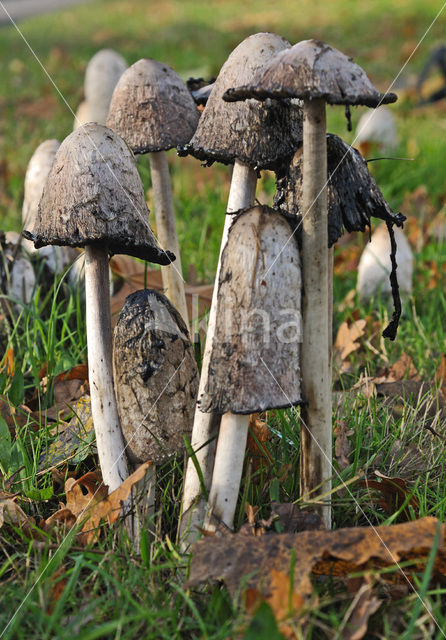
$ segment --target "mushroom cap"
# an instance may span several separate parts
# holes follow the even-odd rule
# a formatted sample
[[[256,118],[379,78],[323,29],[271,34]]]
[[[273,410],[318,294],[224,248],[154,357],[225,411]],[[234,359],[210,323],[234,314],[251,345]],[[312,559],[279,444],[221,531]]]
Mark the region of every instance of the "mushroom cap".
[[[38,206],[48,174],[53,163],[56,152],[60,146],[60,142],[55,139],[49,139],[41,143],[34,152],[28,164],[25,177],[24,188],[24,198],[22,210],[22,221],[24,225],[33,226],[37,216]]]
[[[232,101],[255,97],[259,99],[280,98],[322,99],[331,104],[376,106],[397,101],[397,96],[392,93],[381,94],[372,84],[363,69],[340,51],[317,40],[306,40],[298,43],[290,48],[280,52],[270,61],[262,76],[257,75],[252,82],[233,84],[233,88],[225,94],[224,99]]]
[[[131,461],[137,463],[149,460],[158,463],[175,453],[184,451],[184,435],[191,433],[198,387],[198,371],[187,329],[180,315],[165,296],[153,290],[142,290],[129,295],[119,316],[114,334],[113,365],[118,408],[123,433],[127,446],[126,451]]]
[[[328,234],[329,248],[333,245],[345,231],[364,231],[371,226],[371,216],[401,226],[404,219],[400,214],[393,213],[368,169],[366,162],[358,151],[333,134],[327,134],[327,164]],[[288,169],[287,175],[279,182],[274,204],[288,215],[300,215],[303,195],[303,153],[296,153]]]
[[[150,226],[143,188],[132,152],[119,136],[103,125],[96,123],[89,123],[70,134],[62,143],[56,155],[39,204],[37,220],[33,232],[24,231],[24,236],[34,241],[36,249],[49,244],[81,247],[91,244],[105,246],[111,254],[123,253],[161,264],[168,264],[176,258],[172,253],[160,249]]]
[[[301,277],[299,252],[291,225],[283,215],[267,207],[258,206],[240,213],[231,227],[226,245],[222,254],[218,290],[215,333],[211,350],[209,371],[202,395],[198,399],[198,407],[204,412],[247,414],[268,409],[293,406],[301,402],[300,381],[300,345],[302,341],[301,312]]]
[[[107,116],[108,108],[115,87],[119,79],[127,68],[127,64],[123,57],[115,51],[111,49],[102,49],[95,54],[88,63],[85,74],[84,87],[85,98],[90,107],[92,116],[97,111],[96,115],[102,117],[99,121],[104,124]]]
[[[231,87],[249,83],[261,74],[265,66],[277,53],[287,49],[291,45],[280,36],[269,33],[257,33],[243,40],[230,55],[224,64],[215,82],[202,114],[195,134],[182,153],[189,153],[199,159],[210,163],[216,161],[228,164],[233,163],[236,159],[256,169],[273,168],[284,159],[291,157],[302,136],[302,114],[300,108],[289,101],[286,105],[274,100],[265,105],[253,99],[241,104],[226,104],[222,99],[223,94]]]
[[[114,91],[110,105],[107,125],[119,134],[129,145],[136,154],[166,150],[189,142],[197,126],[200,115],[191,94],[184,83],[175,71],[165,64],[146,58],[136,62],[123,74]]]

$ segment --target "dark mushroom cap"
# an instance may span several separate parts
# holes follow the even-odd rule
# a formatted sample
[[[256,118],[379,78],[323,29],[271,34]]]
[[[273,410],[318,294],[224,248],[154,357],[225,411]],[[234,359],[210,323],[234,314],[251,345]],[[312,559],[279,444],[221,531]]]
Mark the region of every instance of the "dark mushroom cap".
[[[137,154],[166,150],[189,142],[196,129],[200,115],[191,94],[177,73],[165,64],[149,59],[141,59],[127,69],[121,77],[113,93],[107,121],[107,125],[121,136]]]
[[[368,169],[367,164],[359,152],[335,135],[327,134],[327,164],[328,232],[329,248],[333,245],[345,231],[364,231],[371,226],[371,216],[401,226],[404,219],[401,215],[393,213]],[[274,205],[289,215],[302,215],[301,206],[303,195],[303,153],[296,153],[288,169],[286,176],[279,180]]]
[[[242,100],[255,97],[261,100],[271,98],[323,99],[330,104],[378,106],[396,101],[397,97],[394,93],[381,94],[372,84],[363,69],[340,51],[316,40],[305,40],[277,54],[269,63],[262,76],[257,76],[253,82],[233,84],[233,88],[225,94],[224,100]]]
[[[184,435],[191,433],[198,387],[198,371],[187,329],[180,315],[166,297],[154,290],[142,290],[129,295],[119,316],[114,334],[113,365],[118,408],[123,434],[127,445],[126,452],[132,462],[137,463],[149,460],[158,463],[175,453],[181,453],[184,449]]]
[[[301,276],[299,252],[291,225],[283,215],[269,207],[257,206],[241,213],[231,227],[227,243],[223,251],[218,287],[215,336],[213,340],[208,377],[202,394],[198,399],[198,407],[204,412],[247,414],[268,409],[289,407],[301,403],[300,383],[301,305]]]
[[[77,129],[64,140],[55,156],[39,205],[37,219],[33,232],[25,231],[23,235],[33,241],[36,248],[51,244],[81,247],[91,244],[105,246],[111,254],[123,253],[161,264],[168,264],[176,258],[171,252],[160,250],[148,220],[148,211],[144,195],[144,190],[136,166],[136,161],[130,149],[120,137],[104,125],[89,123]]]
[[[302,117],[300,108],[289,101],[285,105],[274,100],[265,105],[254,100],[238,104],[225,103],[221,98],[228,88],[248,83],[260,74],[267,63],[279,52],[290,46],[288,42],[275,34],[267,33],[258,33],[247,38],[232,52],[222,68],[214,84],[194,136],[185,149],[179,151],[181,156],[188,153],[210,164],[214,161],[230,164],[237,159],[250,166],[257,169],[269,168],[273,170],[282,159],[291,157],[302,136]]]

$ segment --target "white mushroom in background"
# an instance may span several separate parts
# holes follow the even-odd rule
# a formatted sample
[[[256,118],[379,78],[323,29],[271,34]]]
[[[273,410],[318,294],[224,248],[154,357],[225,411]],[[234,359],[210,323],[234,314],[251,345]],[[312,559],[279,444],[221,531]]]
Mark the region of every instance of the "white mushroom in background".
[[[382,224],[374,232],[369,243],[365,247],[361,256],[358,268],[357,288],[361,301],[366,302],[376,295],[380,291],[382,295],[391,297],[391,286],[389,280],[389,275],[392,268],[390,256],[391,250],[390,240],[386,225]],[[413,262],[413,254],[408,241],[402,230],[396,227],[394,231],[397,246],[396,257],[398,268],[398,279],[400,291],[403,295],[410,295],[412,288]]]
[[[385,106],[380,106],[375,109],[364,113],[359,120],[356,129],[354,141],[354,145],[358,148],[363,156],[367,158],[372,153],[376,152],[381,153],[393,152],[398,147],[398,140],[397,125],[395,117],[391,110]]]
[[[80,104],[76,113],[74,124],[74,129],[79,127],[88,122],[97,122],[105,125],[108,114],[111,98],[115,87],[121,76],[128,67],[123,57],[112,49],[102,49],[95,54],[88,63],[85,74],[84,87],[85,100]]]

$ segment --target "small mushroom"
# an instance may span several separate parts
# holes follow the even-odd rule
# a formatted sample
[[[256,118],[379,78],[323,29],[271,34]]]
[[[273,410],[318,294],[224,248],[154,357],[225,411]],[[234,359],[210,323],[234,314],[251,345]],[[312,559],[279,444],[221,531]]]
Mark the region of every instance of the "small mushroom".
[[[102,124],[106,123],[111,98],[115,87],[119,79],[128,66],[122,56],[112,49],[102,49],[95,54],[88,63],[85,74],[84,87],[85,100],[80,104],[76,113],[74,125],[74,130],[83,125],[89,122],[96,122]]]
[[[302,340],[300,259],[296,239],[292,238],[293,230],[286,218],[278,212],[267,207],[258,206],[241,213],[233,223],[222,256],[217,298],[217,319],[210,357],[210,369],[205,388],[199,392],[198,403],[200,410],[222,414],[209,501],[209,509],[213,516],[232,529],[243,464],[250,413],[293,406],[301,403],[300,382],[300,349]]]
[[[123,442],[113,386],[112,365],[112,341],[110,311],[108,255],[118,253],[123,253],[161,264],[169,264],[174,258],[173,254],[161,250],[157,245],[147,217],[148,212],[143,189],[132,152],[122,139],[105,126],[93,122],[78,129],[65,139],[58,150],[47,180],[39,206],[34,232],[24,231],[24,235],[33,241],[36,248],[50,244],[79,247],[85,247],[85,269],[87,340],[92,411],[96,434],[99,457],[104,481],[113,492],[127,476],[127,467],[123,450]]]
[[[326,104],[363,105],[374,107],[397,100],[394,94],[380,94],[360,67],[339,51],[317,40],[305,40],[278,54],[273,58],[256,85],[236,87],[225,95],[225,99],[234,100],[256,97],[262,100],[273,98],[302,99],[304,116],[303,131],[302,267],[303,279],[303,318],[302,379],[303,395],[307,402],[302,409],[303,425],[301,443],[301,492],[306,497],[318,486],[324,493],[331,490],[332,425],[330,340],[329,335],[329,268],[327,202],[327,189]],[[326,528],[331,526],[330,509],[324,508],[323,512]]]
[[[391,259],[391,242],[386,225],[381,224],[373,234],[370,241],[363,250],[358,267],[357,290],[362,301],[367,302],[380,291],[383,296],[389,297],[393,291],[389,279],[393,267]],[[397,247],[396,256],[396,261],[398,265],[398,278],[399,288],[402,294],[408,296],[412,290],[413,254],[408,241],[402,230],[398,228],[394,230]]]
[[[162,274],[165,293],[181,314],[184,320],[188,325],[188,316],[174,211],[171,185],[166,151],[189,141],[195,131],[199,118],[199,114],[192,97],[186,86],[176,72],[166,65],[151,59],[142,59],[135,63],[123,74],[113,94],[107,121],[107,125],[123,137],[136,154],[149,154],[157,232],[160,244],[171,248],[177,257],[176,264],[166,268]]]
[[[298,106],[289,101],[282,105],[273,100],[264,105],[254,100],[238,104],[225,103],[221,98],[231,86],[248,83],[260,73],[277,53],[289,48],[289,43],[279,36],[271,33],[258,33],[248,37],[236,47],[222,67],[210,94],[196,131],[189,144],[179,151],[180,155],[191,154],[209,165],[216,161],[226,164],[234,164],[220,251],[220,257],[226,244],[230,225],[234,214],[254,204],[258,169],[275,168],[288,163],[302,136],[301,112]],[[182,539],[191,542],[196,534],[196,525],[202,524],[206,506],[200,478],[194,465],[199,464],[205,487],[209,486],[212,474],[215,440],[219,419],[215,414],[205,414],[197,407],[194,422],[191,445],[196,457],[189,460],[185,476],[181,530]],[[205,388],[209,371],[210,353],[216,322],[217,288],[215,286],[209,318],[200,382],[200,394]],[[220,261],[214,281],[219,282]]]
[[[385,106],[380,106],[370,112],[364,113],[359,120],[356,129],[354,143],[364,157],[368,157],[373,148],[379,153],[393,152],[398,147],[398,138],[397,127],[395,117],[391,110]]]
[[[198,371],[187,328],[181,316],[165,296],[153,290],[141,290],[127,297],[114,331],[113,359],[113,369],[118,409],[129,462],[131,467],[149,460],[153,461],[145,480],[151,487],[155,487],[155,465],[164,461],[174,454],[182,453],[185,447],[184,436],[191,433],[198,383]],[[153,515],[154,491],[149,492],[148,500],[143,501],[146,508],[146,516]]]

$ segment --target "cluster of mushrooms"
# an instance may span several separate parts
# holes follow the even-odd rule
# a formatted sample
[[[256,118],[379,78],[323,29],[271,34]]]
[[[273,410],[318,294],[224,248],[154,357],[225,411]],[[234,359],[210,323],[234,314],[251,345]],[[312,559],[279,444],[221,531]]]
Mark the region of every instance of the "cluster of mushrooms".
[[[38,250],[49,245],[84,249],[88,357],[92,412],[103,479],[111,491],[119,486],[134,466],[148,459],[154,461],[144,489],[147,513],[153,512],[156,464],[183,450],[189,438],[191,451],[185,472],[180,537],[185,548],[198,536],[197,526],[214,527],[219,522],[232,529],[251,413],[301,405],[301,492],[304,497],[330,493],[332,434],[331,376],[332,314],[332,246],[344,231],[369,230],[371,215],[385,221],[391,234],[393,224],[401,227],[404,218],[389,209],[360,154],[337,137],[325,133],[325,104],[377,106],[397,100],[394,94],[379,94],[360,67],[335,49],[312,39],[293,45],[275,34],[259,33],[246,38],[230,55],[214,83],[191,91],[169,66],[143,58],[127,69],[115,59],[116,85],[111,96],[110,83],[95,81],[91,86],[101,86],[107,113],[106,123],[89,122],[75,129],[54,152],[34,222],[22,233]],[[232,177],[200,377],[188,333],[188,317],[166,151],[172,148],[194,156],[209,165],[217,161],[232,166]],[[147,289],[128,296],[112,337],[108,257],[120,252],[162,265],[164,295]],[[136,166],[135,154],[149,154],[158,242],[151,229],[142,185]],[[263,169],[275,171],[278,180],[273,209],[256,203],[256,182]],[[400,310],[394,264],[392,277],[396,310],[385,334],[394,339]],[[326,526],[330,526],[330,506],[328,501],[318,507]],[[196,104],[205,104],[201,115]]]

